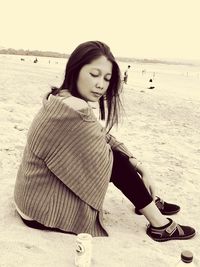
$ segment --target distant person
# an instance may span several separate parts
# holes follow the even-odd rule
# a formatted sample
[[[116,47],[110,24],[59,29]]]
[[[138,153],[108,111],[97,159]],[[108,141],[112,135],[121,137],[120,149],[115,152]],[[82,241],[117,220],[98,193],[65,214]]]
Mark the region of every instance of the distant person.
[[[148,89],[154,89],[155,87],[153,84],[153,79],[151,77],[149,80],[149,85]]]
[[[127,84],[128,78],[128,72],[131,66],[129,64],[128,66],[124,73],[124,79],[123,80],[125,84]]]
[[[117,125],[119,117],[121,82],[121,75],[119,67],[109,47],[100,41],[90,41],[81,44],[73,51],[67,62],[64,79],[60,87],[53,87],[51,91],[47,93],[43,100],[43,105],[34,119],[28,133],[27,141],[22,160],[19,168],[15,185],[14,198],[17,210],[24,223],[31,228],[71,233],[77,234],[83,232],[89,233],[93,236],[104,236],[108,235],[103,223],[103,204],[108,186],[111,181],[129,199],[136,208],[136,212],[143,214],[150,223],[146,231],[149,236],[156,241],[164,241],[176,239],[189,239],[195,235],[195,231],[192,227],[176,224],[171,218],[167,218],[162,214],[171,215],[181,210],[179,206],[165,202],[155,197],[155,190],[151,176],[143,164],[135,158],[129,150],[109,133],[112,126]],[[100,118],[106,121],[105,129],[93,113],[90,102],[99,104]]]
[[[34,61],[34,63],[37,63],[38,61],[37,56]]]
[[[144,68],[142,71],[142,75],[146,74],[146,70]]]

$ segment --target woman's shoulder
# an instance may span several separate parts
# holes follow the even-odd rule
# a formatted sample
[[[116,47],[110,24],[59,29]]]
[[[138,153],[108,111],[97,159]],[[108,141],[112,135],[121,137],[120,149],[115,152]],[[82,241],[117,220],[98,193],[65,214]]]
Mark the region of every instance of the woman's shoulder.
[[[86,101],[83,100],[73,96],[69,96],[68,98],[63,99],[63,103],[64,103],[71,108],[75,110],[80,110],[87,109],[89,107]]]
[[[70,92],[66,90],[62,90],[59,94],[58,96],[62,98],[63,103],[70,107],[71,108],[75,110],[80,110],[87,109],[89,107],[88,103],[84,100],[77,97],[72,96]]]

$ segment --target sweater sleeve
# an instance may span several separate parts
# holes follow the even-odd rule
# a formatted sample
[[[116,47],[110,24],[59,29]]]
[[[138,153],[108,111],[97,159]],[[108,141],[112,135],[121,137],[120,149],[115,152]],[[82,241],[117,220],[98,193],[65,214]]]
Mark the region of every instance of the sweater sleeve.
[[[106,134],[106,141],[110,146],[112,150],[116,150],[121,152],[130,158],[136,158],[133,155],[126,147],[122,142],[117,141],[117,140],[114,136],[110,134]]]

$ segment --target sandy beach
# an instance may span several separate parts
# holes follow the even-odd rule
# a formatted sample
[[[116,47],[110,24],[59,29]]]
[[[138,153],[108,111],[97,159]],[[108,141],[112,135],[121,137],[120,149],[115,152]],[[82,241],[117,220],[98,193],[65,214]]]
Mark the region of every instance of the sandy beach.
[[[170,217],[179,223],[192,226],[196,229],[197,233],[193,239],[184,241],[172,241],[161,243],[155,242],[145,234],[147,221],[143,216],[135,215],[133,205],[110,183],[104,205],[104,221],[110,236],[93,238],[93,250],[91,267],[173,267],[179,259],[181,251],[186,249],[193,251],[195,264],[200,267],[200,259],[199,255],[200,241],[199,235],[200,223],[199,219],[200,215],[200,166],[199,162],[200,148],[200,69],[189,66],[176,66],[156,64],[139,65],[131,63],[132,67],[129,73],[128,84],[124,86],[122,95],[125,111],[123,121],[117,129],[113,129],[112,133],[128,147],[138,159],[148,167],[157,186],[157,194],[168,202],[176,203],[181,206],[181,211],[176,215]],[[30,229],[22,223],[15,210],[13,199],[13,193],[16,175],[21,159],[26,139],[27,132],[33,118],[41,106],[43,95],[54,85],[59,85],[63,78],[66,59],[58,59],[40,58],[37,64],[33,63],[34,58],[24,57],[26,61],[21,61],[19,56],[0,55],[0,105],[1,109],[0,118],[1,123],[0,132],[1,143],[0,150],[0,179],[1,183],[0,192],[1,196],[0,215],[0,267],[74,267],[74,261],[76,236]],[[155,74],[154,80],[155,90],[147,89],[149,79]],[[119,63],[122,70],[126,68],[127,63]],[[146,69],[146,73],[142,75],[142,69]]]

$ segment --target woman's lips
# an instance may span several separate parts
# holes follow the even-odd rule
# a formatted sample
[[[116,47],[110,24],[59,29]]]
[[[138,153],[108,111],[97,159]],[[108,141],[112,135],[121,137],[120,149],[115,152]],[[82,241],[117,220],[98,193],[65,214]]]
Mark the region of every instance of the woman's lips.
[[[96,92],[92,92],[92,94],[96,97],[101,97],[103,95],[101,94]]]

